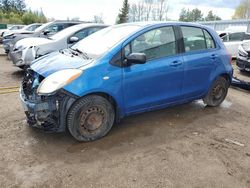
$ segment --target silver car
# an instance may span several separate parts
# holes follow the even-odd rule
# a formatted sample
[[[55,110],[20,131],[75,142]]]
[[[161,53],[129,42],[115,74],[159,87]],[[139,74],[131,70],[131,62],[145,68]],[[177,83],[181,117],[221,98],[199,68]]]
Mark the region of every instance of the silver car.
[[[104,28],[108,26],[107,25],[99,24],[77,24],[79,25],[72,26],[59,32],[56,34],[48,38],[44,38],[36,37],[26,38],[19,41],[15,44],[13,49],[10,53],[10,58],[15,66],[17,66],[21,68],[24,68],[30,65],[32,61],[36,59],[37,58],[50,53],[54,51],[56,51],[70,47],[82,39],[90,35],[95,32]]]

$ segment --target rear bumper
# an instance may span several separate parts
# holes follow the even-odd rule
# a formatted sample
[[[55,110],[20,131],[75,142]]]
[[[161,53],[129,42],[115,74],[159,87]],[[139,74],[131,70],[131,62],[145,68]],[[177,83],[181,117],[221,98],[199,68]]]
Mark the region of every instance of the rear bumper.
[[[236,61],[236,64],[239,69],[242,70],[250,71],[250,59],[242,57],[238,57]]]
[[[21,87],[20,92],[20,99],[24,110],[26,115],[28,125],[34,127],[41,129],[47,132],[62,132],[65,130],[66,124],[66,115],[68,110],[70,106],[75,100],[74,98],[61,91],[56,94],[52,96],[47,97],[43,97],[39,96],[35,97],[35,100],[29,100],[25,95]]]

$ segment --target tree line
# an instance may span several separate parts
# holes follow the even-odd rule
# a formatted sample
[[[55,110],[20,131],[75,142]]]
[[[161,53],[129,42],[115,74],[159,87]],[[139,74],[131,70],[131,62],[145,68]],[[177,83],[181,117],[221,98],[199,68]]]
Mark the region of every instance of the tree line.
[[[24,0],[0,0],[0,21],[1,23],[14,24],[24,24],[39,23],[43,23],[47,22],[47,19],[42,10],[38,11],[32,11],[28,9],[27,8]]]
[[[116,23],[121,23],[141,21],[161,21],[172,20],[168,16],[169,7],[168,0],[140,0],[136,3],[129,4],[128,0],[123,0],[123,5],[118,15]],[[200,9],[196,8],[191,10],[183,8],[179,15],[179,21],[189,22],[204,21],[212,21],[221,20],[221,18],[210,10],[207,15],[204,15]],[[250,19],[250,0],[241,0],[239,5],[236,9],[232,19]]]

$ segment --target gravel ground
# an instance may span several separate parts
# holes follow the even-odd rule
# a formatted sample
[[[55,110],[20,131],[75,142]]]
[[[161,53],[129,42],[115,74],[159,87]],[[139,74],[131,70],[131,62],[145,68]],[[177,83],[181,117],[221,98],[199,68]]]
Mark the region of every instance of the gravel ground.
[[[18,98],[18,93],[0,95],[0,183],[1,187],[122,187],[233,187],[250,187],[250,93],[242,90],[230,89],[228,96],[222,105],[217,108],[205,107],[201,100],[187,104],[134,116],[123,119],[119,125],[115,125],[110,133],[103,139],[88,143],[78,143],[67,133],[49,134],[27,127],[24,114]],[[0,56],[0,86],[3,87],[19,85],[23,72],[12,66],[5,56]],[[235,71],[238,76],[249,80],[249,75],[243,75]]]

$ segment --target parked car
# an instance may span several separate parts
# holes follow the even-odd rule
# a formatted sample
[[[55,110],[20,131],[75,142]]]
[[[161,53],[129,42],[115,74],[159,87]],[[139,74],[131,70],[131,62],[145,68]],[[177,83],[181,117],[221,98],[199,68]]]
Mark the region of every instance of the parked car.
[[[80,41],[71,48],[51,53],[36,60],[27,71],[23,79],[20,96],[29,125],[51,131],[63,131],[67,127],[74,138],[80,141],[87,141],[99,139],[108,133],[114,123],[126,116],[189,102],[198,99],[203,99],[204,103],[214,107],[220,105],[225,98],[232,78],[233,71],[230,61],[230,56],[216,32],[208,27],[196,24],[173,22],[144,22],[138,23],[120,24],[103,29]]]
[[[250,39],[250,35],[249,33],[241,32],[233,32],[235,33],[230,33],[226,35],[223,37],[222,38],[223,41],[227,49],[234,59],[235,58],[237,57],[239,45],[243,43],[245,41],[249,41]]]
[[[247,30],[247,26],[230,26],[224,29],[225,30],[216,31],[217,33],[221,38],[225,36],[226,35],[230,34],[231,33],[246,32]]]
[[[32,31],[31,32],[33,31],[42,25],[41,23],[35,23],[28,25],[23,27],[23,28],[15,30],[8,30],[4,32],[3,31],[2,37],[3,37],[14,34],[19,33],[20,33],[28,31]]]
[[[16,42],[24,38],[33,37],[45,37],[45,38],[49,37],[66,28],[74,25],[82,23],[83,22],[73,21],[52,21],[54,22],[49,22],[37,28],[34,32],[30,31],[24,31],[20,33],[17,33],[13,34],[3,37],[3,46],[5,50],[6,53],[9,53],[10,49],[11,51],[13,47]]]
[[[250,40],[249,42],[245,42],[239,46],[237,60],[236,59],[236,64],[239,70],[242,71],[250,71]]]
[[[49,53],[70,47],[79,41],[88,36],[99,30],[104,28],[108,26],[107,25],[101,24],[77,24],[79,25],[72,26],[67,28],[48,38],[41,38],[35,37],[27,38],[20,40],[15,44],[13,49],[10,53],[10,58],[13,62],[14,65],[19,67],[22,68],[29,66],[33,60]]]
[[[22,29],[22,28],[26,26],[24,25],[13,25],[9,26],[7,29],[1,29],[0,32],[0,36],[3,36],[4,32],[9,31],[14,31]]]
[[[21,29],[15,30],[8,30],[2,33],[1,37],[0,38],[0,43],[3,43],[3,37],[14,34],[19,33],[30,31],[31,32],[33,31],[42,25],[41,23],[33,23],[35,24],[31,24],[26,26]]]

